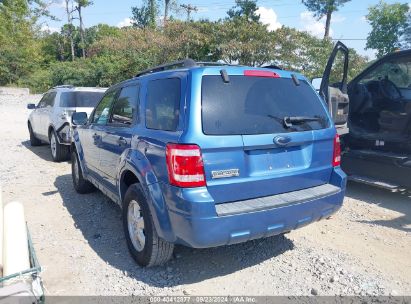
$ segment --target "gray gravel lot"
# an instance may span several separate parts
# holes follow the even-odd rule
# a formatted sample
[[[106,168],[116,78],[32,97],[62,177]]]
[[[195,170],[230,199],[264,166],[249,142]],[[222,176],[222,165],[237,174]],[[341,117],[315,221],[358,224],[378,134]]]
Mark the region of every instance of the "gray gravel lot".
[[[52,163],[48,146],[31,147],[28,141],[26,104],[38,100],[39,96],[25,96],[0,96],[1,127],[0,182],[3,186],[3,197],[5,201],[18,200],[24,203],[28,222],[40,262],[44,270],[43,276],[46,290],[48,295],[241,295],[245,294],[258,295],[411,295],[411,199],[409,194],[396,194],[357,184],[350,184],[344,206],[332,219],[316,223],[286,235],[230,246],[200,250],[176,247],[174,259],[163,267],[143,269],[135,264],[128,253],[120,219],[120,210],[99,192],[88,195],[77,195],[72,186],[69,163]]]

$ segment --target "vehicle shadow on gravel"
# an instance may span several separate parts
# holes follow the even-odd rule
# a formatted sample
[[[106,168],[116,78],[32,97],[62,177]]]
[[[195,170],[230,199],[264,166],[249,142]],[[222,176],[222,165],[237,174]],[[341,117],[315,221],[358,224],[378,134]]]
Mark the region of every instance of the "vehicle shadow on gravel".
[[[76,228],[80,229],[84,237],[93,250],[107,263],[120,270],[126,275],[154,287],[173,287],[183,284],[188,284],[202,281],[216,277],[224,276],[249,267],[259,264],[294,248],[293,242],[285,236],[279,236],[247,242],[242,244],[208,249],[193,249],[182,246],[176,246],[173,259],[162,267],[146,268],[140,268],[132,259],[128,251],[122,225],[120,208],[98,191],[87,195],[80,195],[76,193],[72,185],[71,175],[63,175],[56,178],[55,185],[62,198],[64,204],[75,222]]]
[[[30,142],[28,139],[27,141],[23,141],[21,144],[37,156],[43,160],[53,162],[50,149],[50,146],[46,144],[44,144],[40,146],[31,146]]]
[[[399,192],[391,192],[387,190],[353,182],[350,182],[345,196],[358,200],[400,213],[401,215],[394,219],[385,219],[370,221],[359,221],[362,223],[379,225],[400,230],[406,232],[411,232],[411,194],[409,191]]]

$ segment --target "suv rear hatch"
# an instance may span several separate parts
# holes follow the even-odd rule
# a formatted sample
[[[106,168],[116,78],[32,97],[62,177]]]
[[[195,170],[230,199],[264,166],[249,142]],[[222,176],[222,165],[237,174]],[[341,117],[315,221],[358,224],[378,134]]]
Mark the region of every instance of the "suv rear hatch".
[[[90,116],[95,107],[101,99],[104,94],[103,90],[99,91],[72,91],[62,92],[60,98],[60,107],[65,108],[67,116],[71,117],[72,113],[77,112],[75,111],[82,112],[86,112]]]
[[[239,74],[224,77],[225,71],[220,75],[202,75],[201,106],[202,129],[205,139],[200,142],[208,191],[212,196],[216,203],[224,203],[280,194],[309,188],[329,183],[332,170],[333,145],[335,133],[322,101],[306,80],[286,72],[281,72],[281,76],[273,71],[251,70],[241,70]]]

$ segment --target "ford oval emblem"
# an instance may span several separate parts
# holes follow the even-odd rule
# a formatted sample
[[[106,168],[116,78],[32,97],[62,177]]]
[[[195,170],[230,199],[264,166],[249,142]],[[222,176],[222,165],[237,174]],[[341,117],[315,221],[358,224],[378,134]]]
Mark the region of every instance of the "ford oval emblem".
[[[287,136],[278,136],[274,138],[273,142],[276,144],[280,146],[284,146],[288,145],[291,141],[291,138]]]

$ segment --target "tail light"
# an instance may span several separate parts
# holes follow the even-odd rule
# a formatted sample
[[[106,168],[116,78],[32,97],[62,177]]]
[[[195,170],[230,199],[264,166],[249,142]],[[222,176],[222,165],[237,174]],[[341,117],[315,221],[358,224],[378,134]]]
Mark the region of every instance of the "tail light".
[[[206,185],[203,161],[200,148],[196,145],[168,144],[166,148],[166,157],[169,180],[170,184],[176,186],[185,188],[202,187]]]
[[[340,138],[338,134],[337,134],[334,139],[333,157],[333,162],[332,160],[333,167],[337,167],[341,165],[341,151]]]
[[[273,78],[280,78],[280,75],[274,72],[269,71],[253,70],[245,70],[244,72],[244,76],[252,77],[256,77]]]

